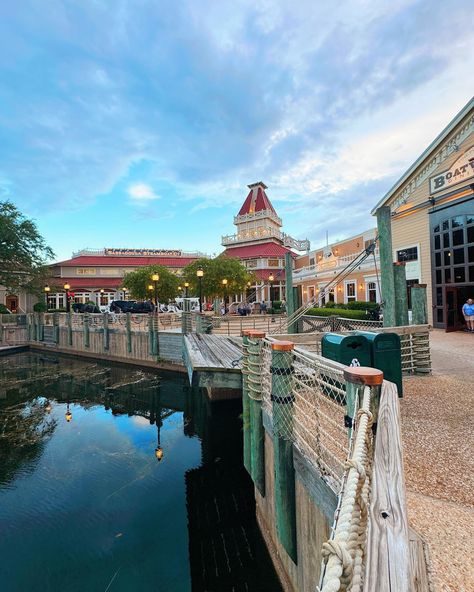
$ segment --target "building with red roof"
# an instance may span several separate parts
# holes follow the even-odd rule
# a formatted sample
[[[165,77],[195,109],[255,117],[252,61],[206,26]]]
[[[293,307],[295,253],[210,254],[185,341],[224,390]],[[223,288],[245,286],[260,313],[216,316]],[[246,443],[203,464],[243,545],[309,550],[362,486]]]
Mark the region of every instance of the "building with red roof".
[[[249,192],[243,204],[235,218],[236,234],[222,236],[222,244],[225,248],[224,256],[238,258],[256,277],[256,283],[248,289],[247,298],[251,300],[271,302],[284,299],[285,277],[285,256],[289,251],[296,258],[294,251],[308,251],[310,247],[309,240],[297,240],[282,232],[282,221],[278,216],[266,193],[267,187],[262,181],[248,185]]]
[[[52,265],[50,282],[52,290],[48,296],[49,308],[62,308],[66,306],[64,285],[69,283],[71,301],[81,303],[91,301],[100,306],[106,306],[114,300],[123,300],[126,296],[122,283],[125,274],[142,266],[159,265],[166,267],[176,275],[180,275],[184,267],[201,257],[206,256],[201,253],[186,253],[179,250],[144,249],[114,249],[106,248],[101,250],[90,250],[86,249],[73,254],[72,258]],[[62,288],[56,293],[54,287]]]

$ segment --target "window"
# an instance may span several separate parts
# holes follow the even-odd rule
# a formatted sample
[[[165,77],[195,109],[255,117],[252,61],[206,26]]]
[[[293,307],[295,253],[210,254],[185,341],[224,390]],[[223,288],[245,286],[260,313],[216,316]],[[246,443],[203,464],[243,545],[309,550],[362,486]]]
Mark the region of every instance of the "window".
[[[410,261],[414,261],[418,260],[418,247],[411,247],[406,249],[398,250],[397,253],[397,261],[399,262]]]
[[[96,268],[77,268],[76,270],[76,274],[79,275],[96,275]]]
[[[375,302],[377,301],[377,297],[376,284],[375,282],[368,282],[367,285],[367,298],[369,302]]]
[[[334,290],[331,290],[329,293],[329,298],[328,296],[329,302],[335,302],[335,299]]]
[[[314,257],[310,257],[309,260],[309,266],[314,266],[315,264],[315,259]]]
[[[271,267],[278,267],[279,265],[279,260],[277,259],[268,259],[268,266]]]
[[[315,294],[315,287],[313,286],[309,286],[308,289],[308,299],[311,300],[314,298]]]
[[[356,283],[355,281],[353,282],[349,282],[345,284],[345,289],[346,303],[348,302],[355,301],[356,299]]]

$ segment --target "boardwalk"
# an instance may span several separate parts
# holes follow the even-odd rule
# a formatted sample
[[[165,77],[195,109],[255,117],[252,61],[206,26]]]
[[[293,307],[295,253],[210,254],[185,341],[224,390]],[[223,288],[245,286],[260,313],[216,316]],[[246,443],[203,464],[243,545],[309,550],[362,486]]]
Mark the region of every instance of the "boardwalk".
[[[191,383],[201,386],[212,386],[220,388],[238,389],[241,385],[241,371],[242,341],[240,337],[202,334],[187,334],[184,338],[184,360]]]

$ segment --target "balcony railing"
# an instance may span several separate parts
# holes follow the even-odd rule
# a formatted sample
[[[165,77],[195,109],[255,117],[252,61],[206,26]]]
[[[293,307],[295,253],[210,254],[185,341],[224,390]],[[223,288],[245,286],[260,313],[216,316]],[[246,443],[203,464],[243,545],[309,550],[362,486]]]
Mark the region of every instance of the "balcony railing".
[[[347,255],[338,257],[332,256],[329,258],[320,260],[319,262],[313,265],[307,266],[294,270],[293,274],[296,281],[303,280],[313,277],[319,273],[325,273],[331,271],[337,271],[347,266],[358,257],[360,256],[360,253],[353,253]],[[366,270],[374,265],[372,257],[362,262],[361,267]],[[376,248],[375,253],[377,264],[379,264],[379,252]]]

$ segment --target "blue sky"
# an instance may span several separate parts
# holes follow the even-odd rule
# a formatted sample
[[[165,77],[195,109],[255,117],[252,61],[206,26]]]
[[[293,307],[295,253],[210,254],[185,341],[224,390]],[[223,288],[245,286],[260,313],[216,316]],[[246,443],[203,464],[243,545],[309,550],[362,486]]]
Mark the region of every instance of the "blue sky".
[[[306,1],[249,0],[244,1],[70,0],[5,0],[0,7],[0,199],[9,198],[34,219],[60,259],[80,248],[123,247],[176,248],[219,253],[221,234],[233,233],[232,219],[246,196],[247,184],[261,179],[269,186],[268,194],[291,235],[312,240],[314,246],[324,241],[326,229],[332,241],[373,226],[370,209],[473,94],[474,40],[465,1]]]

